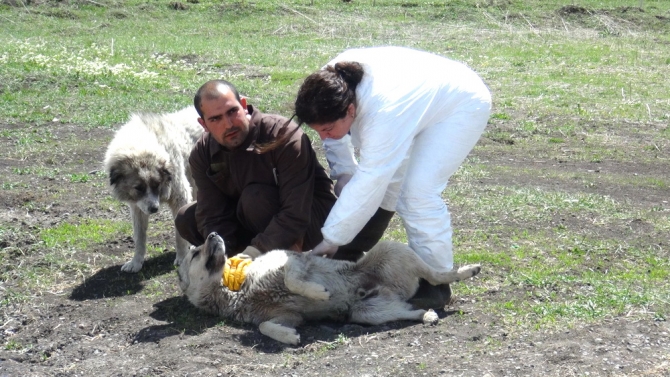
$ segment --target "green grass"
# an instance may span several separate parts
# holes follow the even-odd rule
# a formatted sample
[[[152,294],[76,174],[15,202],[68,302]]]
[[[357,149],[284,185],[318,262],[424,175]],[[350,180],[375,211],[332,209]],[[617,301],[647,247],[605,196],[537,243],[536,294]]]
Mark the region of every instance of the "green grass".
[[[15,341],[16,340],[8,340],[4,347],[6,351],[7,350],[12,350],[17,351],[23,349],[23,346]]]
[[[335,340],[328,342],[323,342],[319,348],[314,351],[314,355],[317,357],[322,357],[326,355],[330,351],[334,350],[339,347],[345,346],[352,341],[343,333],[339,333],[335,339]]]
[[[593,172],[576,173],[573,169],[566,173],[560,169],[540,171],[528,164],[524,167],[487,164],[473,157],[457,172],[445,194],[448,201],[456,213],[473,211],[477,214],[455,229],[454,239],[455,257],[458,263],[481,263],[491,274],[483,273],[481,285],[459,284],[456,289],[459,295],[468,296],[484,295],[493,290],[502,296],[502,300],[486,301],[481,304],[501,316],[504,323],[514,327],[553,328],[617,316],[630,315],[651,315],[657,318],[666,318],[670,309],[668,303],[670,286],[667,281],[670,264],[662,246],[649,245],[650,239],[663,240],[670,230],[667,206],[641,206],[634,199],[621,201],[605,195],[580,192],[578,188],[587,189],[604,184],[614,187],[627,187],[632,193],[641,188],[655,190],[667,187],[667,181],[661,177],[637,176],[615,172],[600,174]],[[555,190],[514,185],[481,185],[482,179],[507,175],[513,181],[530,182],[537,180],[558,183]],[[627,224],[646,224],[648,232],[635,233]],[[618,229],[619,235],[608,231],[613,228]],[[577,189],[560,190],[574,187],[577,180]]]
[[[416,2],[386,1],[342,3],[293,1],[287,2],[266,1],[225,3],[206,1],[189,5],[186,11],[172,11],[165,2],[136,3],[128,1],[121,6],[97,7],[91,4],[33,8],[4,6],[13,22],[6,22],[0,57],[4,87],[0,100],[3,117],[9,121],[46,122],[54,120],[106,127],[124,120],[129,110],[140,108],[166,110],[189,104],[193,91],[208,77],[224,77],[232,80],[264,110],[289,112],[291,98],[301,78],[345,47],[387,44],[409,45],[442,53],[470,64],[480,72],[498,95],[498,102],[510,103],[510,110],[521,115],[585,115],[594,118],[607,113],[636,120],[649,118],[644,98],[662,98],[664,69],[667,65],[667,49],[650,39],[648,33],[657,29],[654,15],[668,15],[668,3],[661,1],[644,1],[645,12],[623,13],[616,8],[639,5],[637,1],[581,1],[583,7],[599,12],[598,18],[583,15],[561,16],[559,2],[526,1],[513,3],[498,1]],[[620,34],[605,33],[615,25]],[[668,40],[666,28],[658,38]],[[667,116],[654,110],[653,118]],[[602,100],[597,103],[592,99],[595,94]],[[39,22],[40,29],[28,27]]]
[[[45,246],[49,248],[62,247],[66,246],[75,248],[84,249],[93,245],[98,244],[119,234],[132,234],[131,223],[96,219],[90,219],[79,224],[63,223],[55,227],[43,230],[40,234],[40,238],[45,242]]]

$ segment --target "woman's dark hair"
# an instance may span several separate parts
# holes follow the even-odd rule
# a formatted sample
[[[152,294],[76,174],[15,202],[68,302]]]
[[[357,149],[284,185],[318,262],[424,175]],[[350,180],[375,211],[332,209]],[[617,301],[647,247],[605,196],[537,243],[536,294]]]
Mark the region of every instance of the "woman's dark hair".
[[[360,63],[350,61],[338,62],[333,66],[328,66],[308,76],[299,89],[295,103],[295,113],[299,123],[316,124],[330,123],[345,117],[350,103],[356,105],[356,87],[363,78],[364,70]]]
[[[312,74],[305,79],[299,90],[295,103],[295,113],[282,127],[279,131],[276,139],[270,142],[253,146],[255,153],[266,153],[287,142],[300,127],[296,127],[293,131],[287,132],[288,127],[294,117],[298,118],[298,125],[303,123],[312,124],[329,123],[345,117],[350,104],[356,104],[356,88],[364,76],[364,69],[360,63],[349,61],[337,63],[333,66],[329,66]]]
[[[259,154],[266,153],[273,150],[282,145],[286,144],[291,138],[300,128],[300,126],[296,126],[292,131],[288,132],[289,127],[295,115],[294,115],[284,123],[278,131],[277,135],[275,139],[268,142],[259,144],[257,143],[253,143],[253,152]]]

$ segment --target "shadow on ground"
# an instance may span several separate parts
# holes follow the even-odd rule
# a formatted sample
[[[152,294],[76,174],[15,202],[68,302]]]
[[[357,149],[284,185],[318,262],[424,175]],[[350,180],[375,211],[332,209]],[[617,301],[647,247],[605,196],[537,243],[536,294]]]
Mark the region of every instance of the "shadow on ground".
[[[153,319],[168,323],[146,327],[139,331],[133,339],[133,343],[143,343],[158,342],[167,337],[183,335],[190,336],[196,336],[204,333],[210,328],[222,325],[242,331],[231,337],[242,346],[254,348],[257,352],[268,353],[279,353],[294,347],[274,340],[260,333],[256,325],[238,322],[203,312],[192,305],[185,296],[178,296],[169,298],[154,304],[154,310],[149,314]],[[300,347],[317,346],[329,347],[345,339],[358,338],[362,336],[377,336],[382,333],[397,331],[418,325],[412,321],[397,321],[376,326],[369,326],[347,323],[324,322],[310,323],[300,326],[297,330],[301,337]],[[450,310],[438,310],[437,314],[442,319],[453,315],[464,314],[460,311]]]
[[[175,256],[175,252],[167,252],[156,257],[145,260],[143,267],[138,273],[128,273],[121,271],[121,265],[117,265],[104,268],[100,270],[88,278],[81,284],[74,288],[69,298],[73,300],[80,301],[113,297],[119,297],[136,294],[144,288],[143,282],[151,279],[157,276],[173,272],[175,268],[173,264]]]

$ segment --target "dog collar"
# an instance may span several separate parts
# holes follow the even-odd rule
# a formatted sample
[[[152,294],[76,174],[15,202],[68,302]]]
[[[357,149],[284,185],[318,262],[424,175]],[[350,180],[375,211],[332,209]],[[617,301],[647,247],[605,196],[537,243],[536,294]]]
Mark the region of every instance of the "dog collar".
[[[245,280],[246,276],[246,270],[253,261],[250,259],[244,259],[237,257],[227,258],[222,275],[222,285],[233,291],[238,291]]]

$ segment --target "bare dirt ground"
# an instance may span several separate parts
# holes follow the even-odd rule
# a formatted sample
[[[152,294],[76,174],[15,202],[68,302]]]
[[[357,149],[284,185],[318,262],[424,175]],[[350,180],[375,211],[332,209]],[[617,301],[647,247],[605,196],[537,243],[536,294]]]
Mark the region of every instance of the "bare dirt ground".
[[[440,313],[441,321],[436,327],[402,321],[379,326],[315,323],[300,328],[303,341],[299,347],[284,346],[261,335],[254,326],[226,321],[197,311],[180,294],[172,262],[174,258],[173,238],[166,209],[151,221],[149,243],[160,250],[151,255],[140,274],[131,275],[120,272],[121,264],[132,255],[133,241],[128,233],[70,254],[68,264],[59,264],[38,236],[40,231],[66,222],[75,223],[91,219],[130,220],[126,209],[110,200],[104,175],[91,173],[89,181],[72,183],[67,174],[98,171],[111,131],[98,129],[86,130],[74,124],[48,124],[48,138],[20,153],[1,153],[0,174],[3,185],[0,195],[0,243],[3,261],[2,303],[0,307],[0,376],[372,376],[670,376],[670,330],[666,321],[622,316],[568,329],[517,330],[501,325],[499,314],[483,312],[479,301],[458,294],[459,286],[455,286],[456,300]],[[543,164],[547,171],[627,171],[649,176],[670,174],[669,165],[538,161],[501,147],[497,152],[474,151],[473,156],[492,164],[520,168],[530,163]],[[517,176],[486,177],[480,185],[523,185],[550,188],[562,185],[564,190],[601,192],[619,199],[634,200],[642,208],[667,200],[669,192],[606,182],[586,190],[578,181],[571,187],[548,178]],[[648,224],[612,224],[611,231],[636,242],[655,242],[668,249],[667,235],[654,234]],[[525,287],[492,288],[485,299],[503,301],[510,295],[526,295]],[[19,138],[0,135],[0,150],[16,150]],[[17,173],[23,168],[59,169],[55,176]],[[469,223],[468,215],[453,207],[455,228]],[[24,128],[27,132],[42,133],[46,126],[0,125],[4,129]],[[43,271],[54,280],[48,284],[24,271]],[[484,266],[483,274],[505,275],[505,271],[492,271]],[[483,138],[482,143],[490,145],[497,142]],[[576,221],[568,217],[557,221]]]

